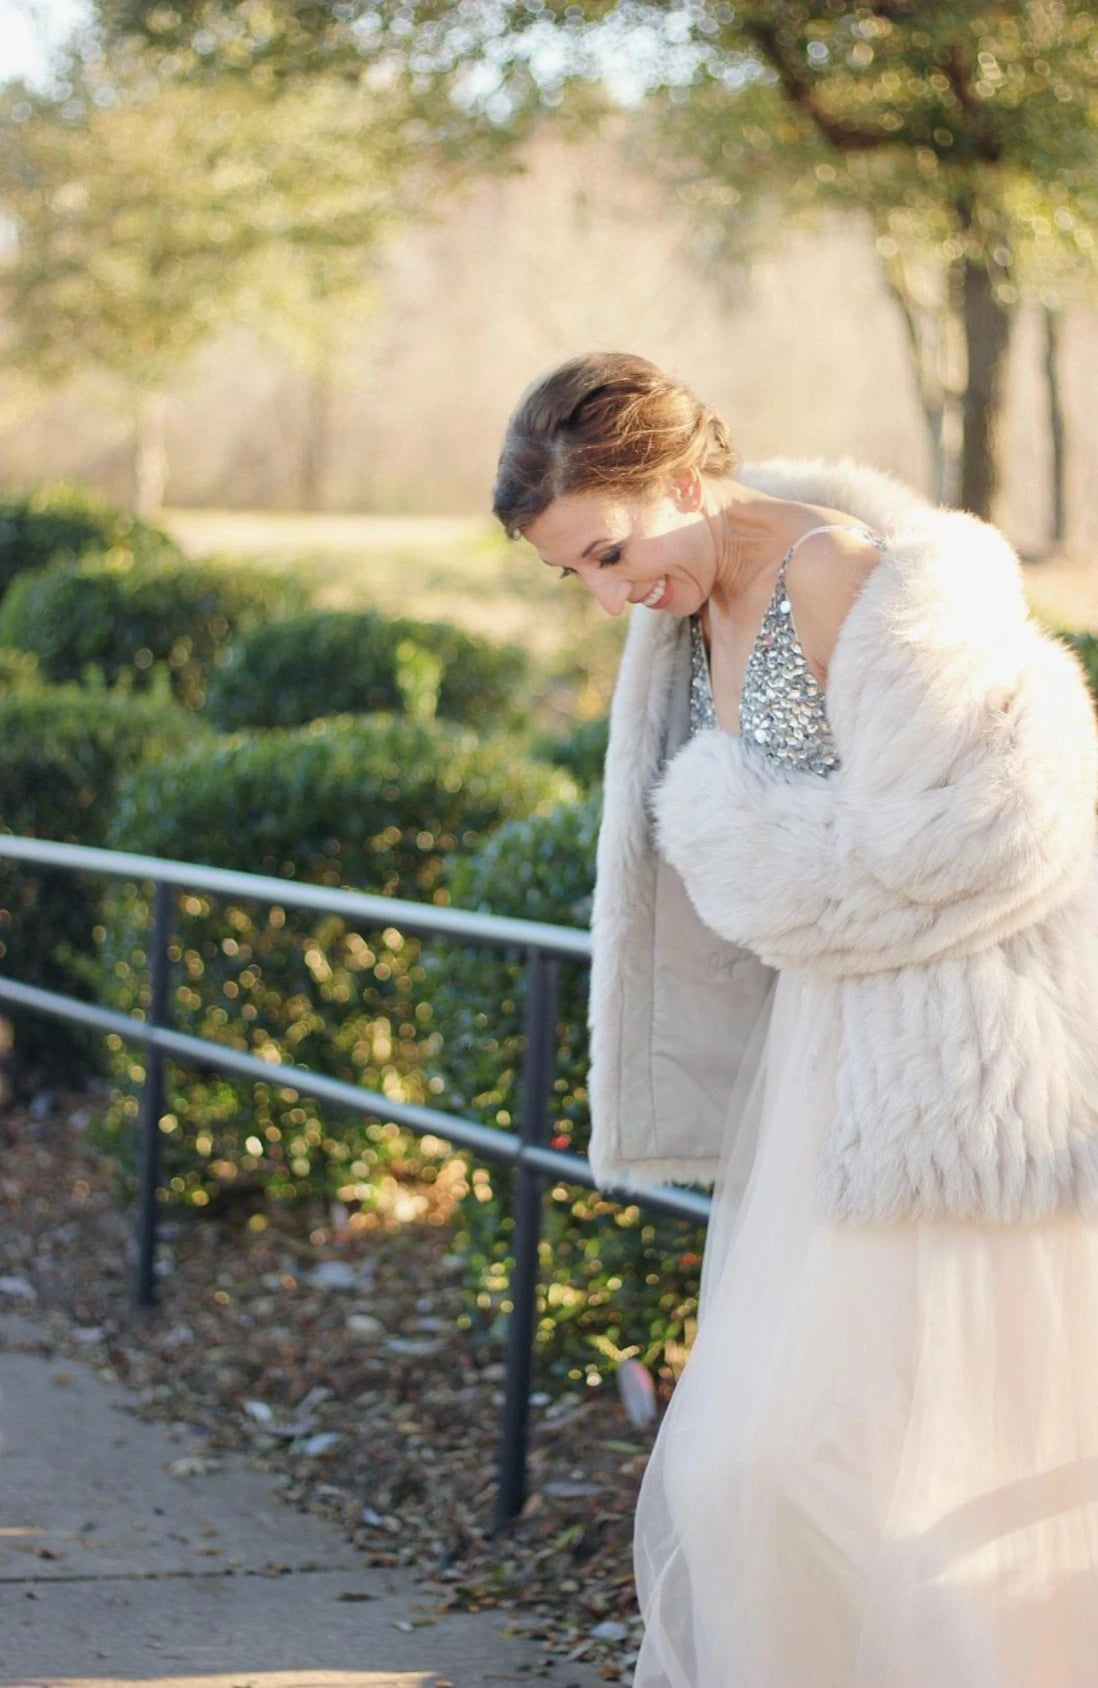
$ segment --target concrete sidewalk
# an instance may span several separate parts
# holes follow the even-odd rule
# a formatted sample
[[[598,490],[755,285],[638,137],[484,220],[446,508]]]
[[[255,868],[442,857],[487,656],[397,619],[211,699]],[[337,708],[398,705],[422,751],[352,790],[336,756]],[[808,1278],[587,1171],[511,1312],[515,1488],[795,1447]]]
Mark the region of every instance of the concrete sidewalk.
[[[33,1320],[0,1315],[0,1684],[12,1688],[331,1688],[485,1688],[540,1680],[560,1688],[590,1688],[603,1679],[586,1666],[545,1662],[535,1642],[504,1633],[516,1626],[515,1613],[433,1614],[433,1599],[402,1572],[366,1568],[336,1527],[281,1502],[274,1481],[237,1458],[219,1455],[215,1470],[193,1461],[169,1427],[143,1422],[126,1410],[126,1395],[76,1362],[32,1352],[41,1339]]]

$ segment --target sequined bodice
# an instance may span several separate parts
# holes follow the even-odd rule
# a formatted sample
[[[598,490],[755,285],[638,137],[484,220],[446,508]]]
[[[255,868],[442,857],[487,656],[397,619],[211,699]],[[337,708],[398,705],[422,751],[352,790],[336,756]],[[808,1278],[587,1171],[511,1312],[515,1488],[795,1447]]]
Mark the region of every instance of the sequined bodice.
[[[786,569],[800,542],[825,529],[814,528],[799,537],[783,557],[774,591],[749,657],[739,708],[739,732],[742,739],[781,765],[822,775],[830,774],[840,763],[826,712],[824,694],[808,664],[797,637],[785,584]],[[717,725],[706,654],[698,615],[691,619],[690,734]],[[859,527],[845,530],[860,532],[882,551],[886,541]]]

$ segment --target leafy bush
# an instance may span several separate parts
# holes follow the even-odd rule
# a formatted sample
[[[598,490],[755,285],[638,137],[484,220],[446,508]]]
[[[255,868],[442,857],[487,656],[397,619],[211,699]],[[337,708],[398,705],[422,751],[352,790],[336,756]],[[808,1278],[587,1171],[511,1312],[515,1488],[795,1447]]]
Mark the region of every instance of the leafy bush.
[[[516,647],[499,646],[475,638],[450,625],[386,618],[375,612],[313,612],[252,629],[237,642],[227,663],[214,674],[207,697],[210,717],[220,728],[297,726],[327,715],[402,710],[422,720],[436,715],[484,727],[497,726],[517,715],[515,699],[527,674],[526,654]]]
[[[566,736],[560,737],[541,736],[535,744],[534,753],[536,757],[566,769],[586,789],[601,781],[608,742],[609,722],[607,716],[577,723]]]
[[[593,1192],[557,1183],[547,1194],[541,1250],[538,1338],[543,1363],[574,1378],[602,1376],[628,1353],[657,1364],[672,1344],[683,1342],[696,1310],[703,1230],[691,1222],[648,1215],[635,1205],[616,1207]],[[440,1039],[433,1071],[449,1108],[500,1126],[517,1127],[526,983],[523,962],[497,952],[448,946],[426,957],[427,996]],[[598,820],[598,795],[543,816],[509,822],[470,855],[455,860],[448,878],[454,905],[570,926],[588,926]],[[507,1167],[476,1168],[463,1210],[464,1246],[469,1262],[468,1288],[479,1316],[498,1335],[502,1326],[511,1265],[513,1172]],[[589,1137],[585,968],[563,965],[551,1110],[551,1146],[583,1153]]]
[[[39,686],[0,693],[0,827],[7,833],[92,845],[103,845],[113,793],[120,778],[144,761],[181,748],[199,732],[192,717],[170,704],[150,698],[134,699],[101,691]],[[0,860],[0,966],[13,977],[44,988],[85,995],[75,958],[91,951],[100,881],[67,872]],[[61,1025],[21,1013],[12,1016],[16,1029],[15,1058],[20,1073],[47,1065],[55,1075],[60,1065],[70,1068],[79,1050],[85,1060],[89,1043]]]
[[[0,499],[0,597],[18,575],[58,562],[77,563],[92,555],[109,554],[115,563],[183,561],[182,553],[168,535],[107,504],[91,490],[68,484],[40,489],[29,497]]]
[[[41,680],[38,670],[37,658],[33,653],[0,646],[0,691],[5,693],[39,685]]]
[[[123,683],[138,691],[149,687],[165,666],[175,695],[191,708],[201,704],[210,670],[238,633],[262,620],[301,606],[304,588],[290,577],[262,572],[250,567],[228,568],[209,563],[149,564],[95,557],[78,566],[57,562],[14,583],[0,607],[0,643],[35,653],[43,675],[56,682],[80,680],[92,669],[107,684]]]
[[[1089,689],[1098,703],[1098,634],[1074,631],[1075,632],[1061,632],[1059,636],[1074,652],[1082,665]]]
[[[377,715],[327,720],[305,729],[225,739],[144,768],[120,792],[110,834],[113,843],[151,853],[424,901],[444,900],[443,863],[448,852],[470,848],[509,816],[546,810],[575,790],[561,773],[524,761],[511,740],[479,745],[469,731]],[[435,1044],[429,1006],[417,1002],[421,943],[390,926],[374,932],[336,918],[203,895],[180,897],[172,1010],[178,1027],[272,1058],[283,1058],[405,1099],[424,1100],[432,1095],[424,1065]],[[378,1201],[378,1166],[413,1160],[429,1178],[443,1148],[420,1145],[389,1124],[352,1118],[322,1123],[317,1107],[278,1083],[256,1087],[208,1072],[171,1069],[164,1127],[169,1186],[182,1198],[204,1203],[216,1187],[253,1182],[275,1197],[321,1191],[366,1203]],[[104,995],[125,1011],[144,1005],[146,988],[143,951],[148,912],[144,887],[123,887],[112,894],[104,914],[98,973]],[[127,1095],[111,1123],[120,1134],[137,1106]],[[130,1073],[132,1056],[117,1050],[119,1077]]]

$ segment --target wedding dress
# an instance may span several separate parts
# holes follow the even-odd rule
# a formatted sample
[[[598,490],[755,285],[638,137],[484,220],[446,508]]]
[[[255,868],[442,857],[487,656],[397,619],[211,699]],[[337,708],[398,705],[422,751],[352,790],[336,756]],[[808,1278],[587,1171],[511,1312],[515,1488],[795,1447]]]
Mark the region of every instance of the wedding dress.
[[[817,1152],[833,1108],[836,994],[804,973],[779,973],[733,1096],[703,1264],[697,1338],[658,1435],[637,1506],[634,1559],[645,1632],[633,1688],[1098,1688],[1098,1224],[1071,1212],[1028,1224],[914,1220],[880,1225],[837,1223],[819,1214],[812,1195]],[[740,711],[741,734],[787,765],[826,775],[837,765],[821,693],[799,647],[784,583],[789,551],[751,656]],[[693,625],[692,729],[715,725],[704,647]]]

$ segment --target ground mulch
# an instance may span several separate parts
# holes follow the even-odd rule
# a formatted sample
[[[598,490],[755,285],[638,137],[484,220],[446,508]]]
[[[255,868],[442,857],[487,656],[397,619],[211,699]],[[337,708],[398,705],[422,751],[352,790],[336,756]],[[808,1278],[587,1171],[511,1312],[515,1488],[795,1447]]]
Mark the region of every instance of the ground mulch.
[[[413,1567],[442,1609],[504,1608],[550,1659],[585,1660],[609,1681],[628,1680],[640,1637],[630,1560],[632,1517],[655,1426],[637,1430],[612,1385],[580,1390],[547,1383],[532,1396],[528,1498],[520,1519],[493,1535],[502,1375],[498,1349],[459,1326],[463,1261],[454,1251],[453,1213],[440,1187],[419,1192],[412,1223],[315,1205],[268,1209],[228,1200],[200,1213],[178,1209],[165,1216],[157,1308],[138,1314],[129,1303],[132,1218],[119,1196],[118,1168],[88,1140],[100,1098],[42,1093],[26,1107],[8,1105],[0,1119],[0,1305],[34,1314],[51,1346],[83,1359],[130,1390],[135,1413],[175,1424],[184,1450],[172,1469],[181,1481],[214,1468],[223,1452],[241,1450],[279,1477],[286,1503],[333,1518],[370,1564]]]

